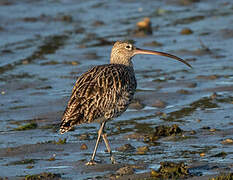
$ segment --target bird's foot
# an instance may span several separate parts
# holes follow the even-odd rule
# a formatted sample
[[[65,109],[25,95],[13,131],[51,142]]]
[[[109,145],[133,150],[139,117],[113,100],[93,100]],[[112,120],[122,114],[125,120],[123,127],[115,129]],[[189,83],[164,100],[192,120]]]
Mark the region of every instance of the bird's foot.
[[[115,161],[114,157],[111,157],[111,160],[112,164],[118,164],[116,160]]]
[[[91,160],[84,165],[88,166],[92,166],[97,164],[97,162],[93,160]]]

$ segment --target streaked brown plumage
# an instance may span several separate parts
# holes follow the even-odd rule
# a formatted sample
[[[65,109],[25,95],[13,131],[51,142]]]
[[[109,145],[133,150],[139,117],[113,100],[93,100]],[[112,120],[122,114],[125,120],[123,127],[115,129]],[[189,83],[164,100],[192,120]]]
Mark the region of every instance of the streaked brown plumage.
[[[134,55],[139,54],[148,54],[166,56],[182,62],[191,67],[187,62],[175,56],[166,53],[139,49],[127,42],[123,42],[117,41],[112,48],[110,64],[96,66],[80,76],[76,82],[66,109],[63,115],[62,122],[60,128],[60,133],[62,134],[70,130],[75,125],[86,123],[98,122],[101,123],[97,141],[91,160],[87,165],[94,164],[95,155],[101,135],[102,135],[109,153],[110,153],[112,162],[116,163],[111,153],[111,150],[105,134],[101,134],[107,121],[119,116],[125,111],[133,98],[137,85],[132,61],[131,60]]]

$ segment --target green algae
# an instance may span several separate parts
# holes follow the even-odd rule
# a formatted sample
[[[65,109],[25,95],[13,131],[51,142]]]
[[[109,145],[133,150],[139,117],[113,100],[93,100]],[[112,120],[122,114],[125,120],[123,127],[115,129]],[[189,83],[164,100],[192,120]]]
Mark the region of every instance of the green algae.
[[[189,169],[187,165],[185,165],[182,161],[181,163],[167,162],[162,162],[160,163],[160,167],[157,171],[153,170],[151,172],[151,178],[152,176],[153,180],[166,179],[175,179],[186,178],[192,175],[189,173]]]
[[[7,163],[7,167],[9,165],[18,165],[31,164],[35,164],[35,160],[33,159],[22,159],[24,160],[15,161],[8,164]]]
[[[14,74],[10,74],[6,76],[4,76],[4,75],[0,77],[0,80],[3,81],[9,81],[9,79],[31,79],[37,77],[34,75],[32,75],[28,73],[24,72],[22,73]],[[1,66],[0,69],[1,71]]]
[[[210,178],[209,180],[233,180],[233,173],[229,173],[227,174],[222,174],[214,178]]]
[[[66,61],[60,62],[53,60],[45,62],[44,62],[39,65],[56,65],[60,64],[71,65],[75,66],[80,64],[80,62],[76,61]]]
[[[153,42],[144,43],[144,46],[156,47],[160,47],[164,45],[163,44],[159,42],[155,41],[151,41]]]
[[[56,174],[48,172],[44,172],[39,174],[29,175],[25,176],[24,180],[40,180],[51,179],[49,180],[56,179],[61,179],[61,175],[60,174]]]
[[[184,141],[182,140],[193,139],[198,139],[198,137],[192,136],[183,135],[181,136],[172,136],[172,138],[168,140],[172,140],[173,142]]]
[[[220,157],[225,158],[227,155],[227,153],[223,151],[221,152],[211,156],[212,157]]]
[[[16,128],[13,129],[16,131],[23,131],[27,130],[36,129],[38,125],[36,124],[38,123],[33,122],[32,123],[28,123],[24,125],[22,125]]]
[[[6,177],[2,178],[1,176],[0,179],[1,180],[10,180]]]
[[[43,142],[39,142],[38,144],[52,144],[61,145],[66,144],[67,140],[66,138],[63,139],[59,138],[58,141],[52,140],[47,141]]]
[[[151,133],[145,135],[144,137],[144,141],[148,143],[156,141],[160,138],[163,137],[179,135],[181,135],[183,131],[178,125],[174,124],[171,126],[167,126],[163,125],[155,127],[156,128],[152,131],[150,131]]]
[[[204,19],[206,17],[204,16],[194,16],[190,17],[184,18],[179,19],[174,22],[174,25],[183,24],[189,24],[195,22],[197,22]]]
[[[118,151],[121,152],[131,152],[135,151],[136,148],[130,144],[125,144],[115,149]]]
[[[60,64],[58,61],[52,60],[50,61],[41,63],[40,65],[55,65]]]
[[[54,144],[60,145],[65,144],[66,144],[67,140],[66,138],[63,139],[59,138],[59,140],[54,142]]]
[[[169,112],[167,117],[162,117],[163,120],[168,121],[175,121],[179,120],[184,117],[190,115],[198,109],[204,110],[207,109],[216,108],[220,106],[216,105],[218,104],[214,102],[215,100],[210,97],[205,97],[200,99],[196,101],[195,101],[188,106],[190,107],[185,107],[177,111],[174,111],[170,113]]]
[[[137,133],[142,133],[149,132],[153,131],[153,123],[139,123],[136,121],[141,120],[145,120],[145,117],[140,117],[138,118],[134,118],[130,120],[126,121],[123,121],[115,123],[113,121],[113,125],[114,123],[116,127],[116,131],[112,131],[108,134],[111,135],[115,135],[122,134],[134,131]],[[131,126],[129,127],[126,126]],[[147,119],[147,116],[146,117]],[[148,118],[149,120],[149,117]]]
[[[49,54],[53,54],[65,44],[65,42],[68,38],[68,36],[66,35],[53,35],[55,36],[50,36],[46,37],[42,44],[37,50],[33,52],[33,54],[25,58],[13,63],[4,65],[0,67],[0,73],[3,73],[10,70],[14,69],[16,66],[28,64],[38,59],[44,59],[44,56]]]
[[[20,109],[29,108],[31,106],[22,105],[21,106],[17,106],[11,107],[8,109],[15,110]]]
[[[216,101],[220,103],[228,103],[233,104],[233,96],[227,96],[229,97],[216,98]]]

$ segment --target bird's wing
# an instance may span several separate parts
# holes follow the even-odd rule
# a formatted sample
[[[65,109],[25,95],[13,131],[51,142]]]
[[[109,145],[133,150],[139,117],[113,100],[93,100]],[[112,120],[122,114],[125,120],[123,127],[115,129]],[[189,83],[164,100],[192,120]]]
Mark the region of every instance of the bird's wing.
[[[63,115],[60,131],[62,133],[66,132],[71,129],[74,125],[84,123],[89,123],[94,121],[99,118],[110,119],[118,115],[126,109],[131,99],[131,94],[128,94],[129,90],[129,83],[126,83],[127,79],[129,76],[123,67],[113,65],[104,65],[100,66],[97,66],[91,69],[82,75],[78,78],[72,91],[72,94],[69,101],[66,109]]]

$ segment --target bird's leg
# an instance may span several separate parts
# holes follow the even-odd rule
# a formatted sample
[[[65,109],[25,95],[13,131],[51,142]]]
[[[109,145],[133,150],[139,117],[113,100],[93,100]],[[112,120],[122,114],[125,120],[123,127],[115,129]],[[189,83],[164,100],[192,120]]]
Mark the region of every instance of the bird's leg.
[[[104,141],[109,154],[110,154],[110,158],[112,162],[112,164],[116,164],[116,162],[113,155],[110,147],[109,142],[107,138],[107,134],[105,133],[101,135],[103,136],[102,137]]]
[[[105,124],[105,122],[104,122],[102,123],[101,123],[98,133],[98,137],[96,143],[92,157],[90,161],[85,164],[87,165],[95,165],[96,163],[94,160],[98,146],[102,132],[104,128]]]

